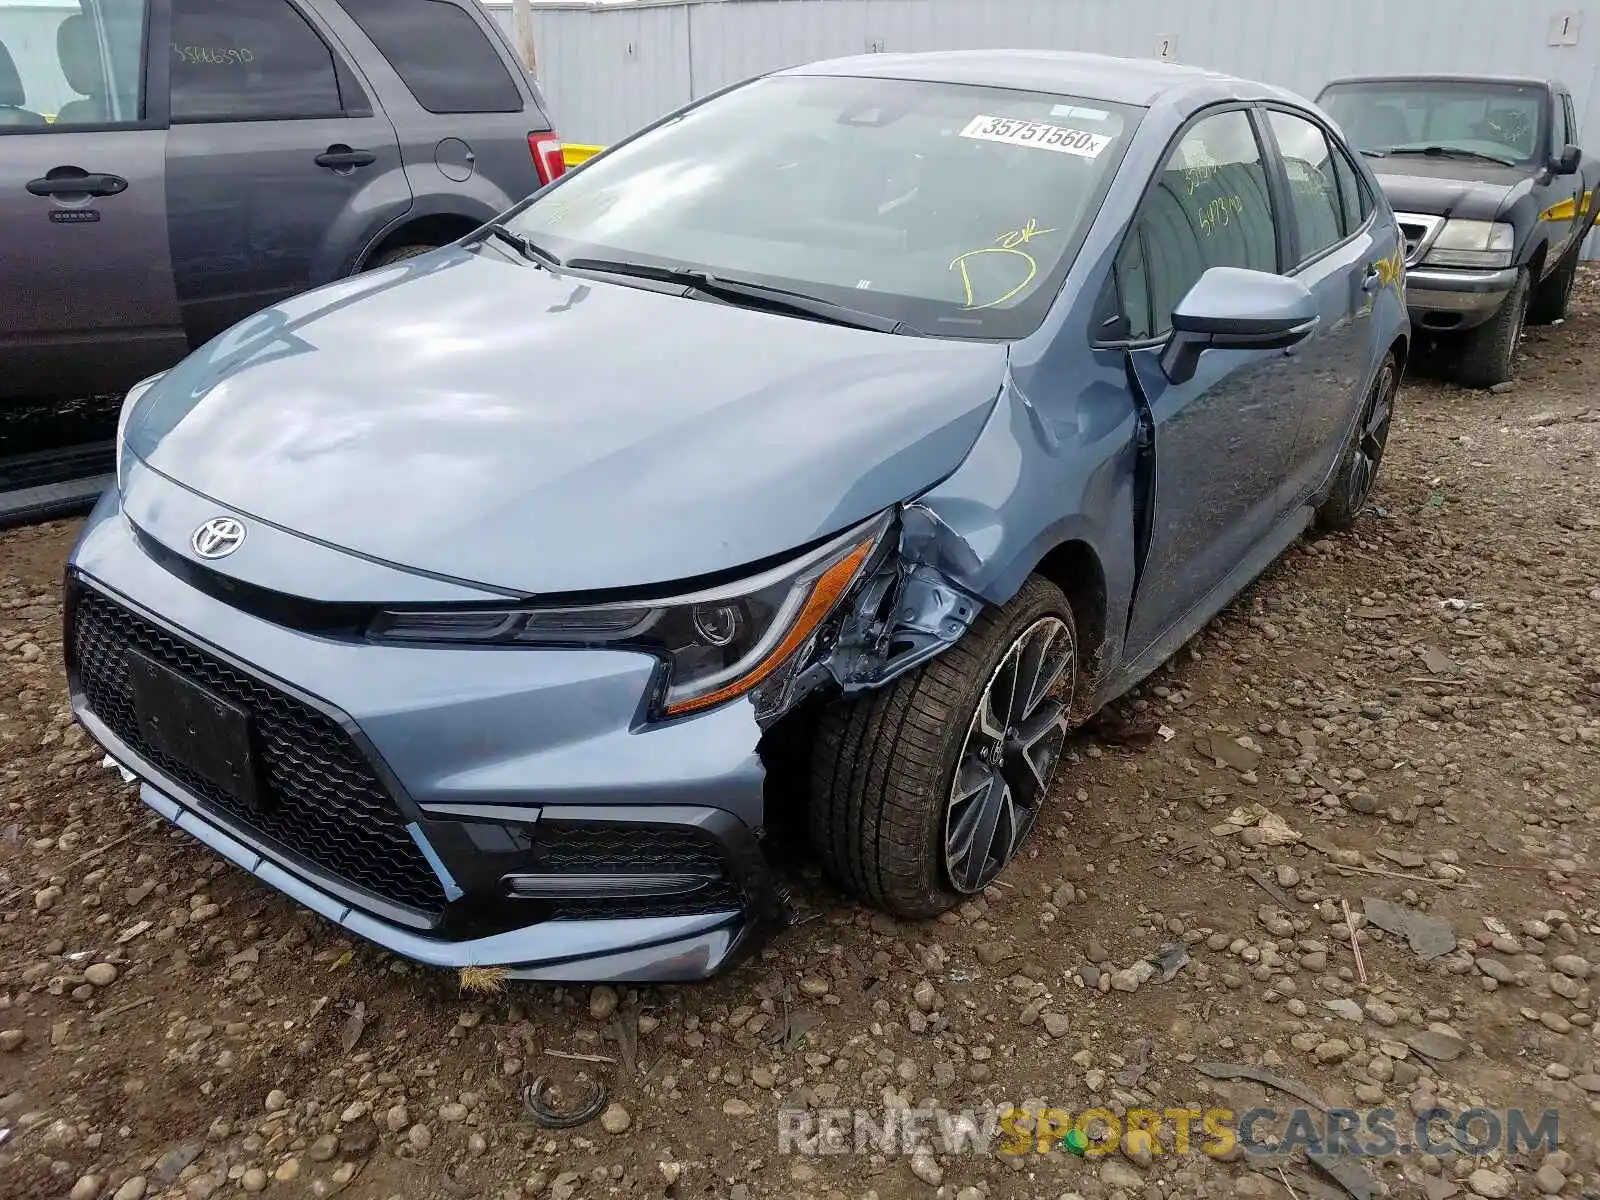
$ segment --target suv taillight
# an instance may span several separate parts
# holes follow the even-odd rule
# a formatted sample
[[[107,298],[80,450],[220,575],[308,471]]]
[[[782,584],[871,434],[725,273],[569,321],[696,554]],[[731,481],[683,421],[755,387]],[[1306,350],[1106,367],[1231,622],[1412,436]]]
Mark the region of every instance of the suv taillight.
[[[561,138],[553,131],[532,132],[527,137],[541,185],[547,185],[562,175],[566,169]]]

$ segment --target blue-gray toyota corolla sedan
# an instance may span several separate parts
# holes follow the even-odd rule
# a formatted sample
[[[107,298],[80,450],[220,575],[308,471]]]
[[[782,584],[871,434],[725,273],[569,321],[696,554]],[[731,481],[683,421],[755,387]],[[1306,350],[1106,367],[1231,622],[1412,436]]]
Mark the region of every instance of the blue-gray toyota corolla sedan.
[[[427,964],[494,967],[524,979],[691,980],[723,969],[787,911],[763,854],[763,830],[792,814],[843,889],[898,916],[932,916],[985,887],[1018,852],[1044,808],[1069,727],[1149,673],[1309,526],[1347,528],[1363,509],[1384,449],[1408,344],[1399,236],[1375,179],[1323,115],[1293,94],[1193,69],[1072,54],[980,52],[860,58],[793,69],[730,89],[660,121],[454,245],[261,311],[128,395],[121,420],[117,485],[89,520],[67,574],[69,672],[76,715],[159,811],[223,855],[350,931]]]

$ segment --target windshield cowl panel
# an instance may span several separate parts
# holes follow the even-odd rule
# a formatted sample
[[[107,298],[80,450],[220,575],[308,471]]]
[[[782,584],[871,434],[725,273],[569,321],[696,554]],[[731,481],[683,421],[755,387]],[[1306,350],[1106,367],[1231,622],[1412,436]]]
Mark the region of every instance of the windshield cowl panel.
[[[843,320],[852,312],[878,318],[878,327],[940,337],[1014,341],[1038,329],[1097,211],[1143,110],[1084,98],[946,83],[832,76],[773,76],[725,93],[585,165],[515,213],[507,227],[565,260],[598,260],[632,265],[635,278],[665,271],[710,275],[825,302]]]

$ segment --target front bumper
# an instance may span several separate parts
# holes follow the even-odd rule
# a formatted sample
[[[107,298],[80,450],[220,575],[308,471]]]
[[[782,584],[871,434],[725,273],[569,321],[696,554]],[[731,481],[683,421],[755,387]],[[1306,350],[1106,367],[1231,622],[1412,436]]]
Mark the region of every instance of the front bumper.
[[[1483,271],[1475,270],[1418,267],[1406,271],[1406,300],[1413,322],[1421,328],[1440,331],[1467,329],[1488,320],[1498,309],[1515,285],[1517,277],[1516,268]]]
[[[618,651],[505,651],[384,645],[279,623],[228,602],[161,565],[161,548],[131,527],[113,490],[97,506],[69,562],[66,651],[74,713],[111,756],[140,779],[143,802],[254,875],[343,927],[398,954],[436,967],[502,967],[511,978],[558,981],[673,981],[705,978],[732,964],[782,918],[784,907],[759,845],[763,784],[758,727],[746,706],[738,703],[669,725],[643,727],[637,717],[655,665],[647,656]],[[152,658],[251,714],[263,803],[242,803],[148,740],[130,702],[128,654]]]

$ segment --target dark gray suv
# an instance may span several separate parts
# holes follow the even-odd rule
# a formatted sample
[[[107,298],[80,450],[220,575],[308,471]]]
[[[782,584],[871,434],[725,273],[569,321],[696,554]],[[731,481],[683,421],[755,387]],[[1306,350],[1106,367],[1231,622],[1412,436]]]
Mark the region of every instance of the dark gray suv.
[[[491,17],[469,0],[0,0],[0,318],[0,398],[122,390],[249,314],[309,287],[456,240],[562,172],[561,148],[536,88]]]

